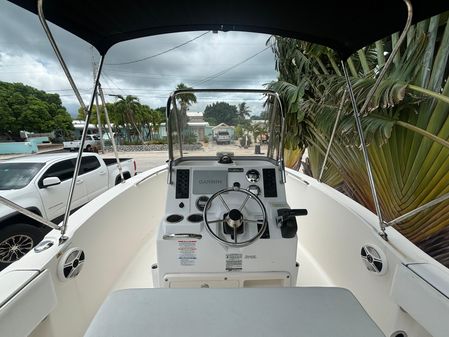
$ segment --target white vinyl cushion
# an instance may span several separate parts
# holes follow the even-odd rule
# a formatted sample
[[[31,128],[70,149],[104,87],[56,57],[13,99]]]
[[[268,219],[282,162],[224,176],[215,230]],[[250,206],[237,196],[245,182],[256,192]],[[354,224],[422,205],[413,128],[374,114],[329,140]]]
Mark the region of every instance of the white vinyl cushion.
[[[260,337],[378,337],[385,336],[370,318],[351,292],[343,288],[322,288],[246,288],[224,289],[128,289],[115,292],[110,295],[102,306],[86,332],[85,337],[126,337],[130,336],[137,337],[143,336],[172,337],[176,336],[189,337],[227,337],[231,336]]]

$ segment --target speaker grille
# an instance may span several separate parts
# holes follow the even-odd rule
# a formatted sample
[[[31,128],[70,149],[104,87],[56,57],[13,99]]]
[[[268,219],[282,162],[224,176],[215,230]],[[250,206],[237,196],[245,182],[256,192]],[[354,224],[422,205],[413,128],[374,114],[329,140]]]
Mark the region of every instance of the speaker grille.
[[[189,198],[189,170],[187,169],[178,169],[176,172],[176,199],[185,199]]]
[[[263,179],[264,195],[266,198],[269,197],[277,197],[276,175],[275,169],[263,169]]]
[[[81,249],[77,248],[72,248],[63,255],[59,263],[58,274],[59,278],[63,281],[78,276],[82,269],[85,261],[85,253]]]
[[[383,252],[378,248],[371,245],[364,245],[361,249],[361,257],[364,264],[366,268],[370,271],[380,275],[385,273],[387,265],[386,264],[386,258]]]

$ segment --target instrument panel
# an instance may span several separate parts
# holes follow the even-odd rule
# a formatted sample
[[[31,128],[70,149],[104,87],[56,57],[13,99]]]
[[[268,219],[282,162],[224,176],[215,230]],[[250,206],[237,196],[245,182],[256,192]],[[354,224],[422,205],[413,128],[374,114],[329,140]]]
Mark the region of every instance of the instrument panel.
[[[277,177],[276,167],[259,169],[247,168],[237,168],[233,167],[225,170],[219,169],[212,170],[208,168],[194,168],[188,169],[180,168],[176,169],[176,177],[175,184],[176,194],[175,199],[188,199],[191,197],[201,196],[196,198],[196,205],[198,210],[202,211],[202,206],[207,200],[205,195],[211,195],[220,190],[230,187],[237,187],[247,189],[254,194],[260,197],[271,198],[276,198],[278,195],[278,185],[280,181]]]
[[[279,168],[274,162],[267,160],[240,160],[236,159],[231,163],[221,163],[214,161],[189,161],[181,162],[174,166],[172,174],[173,182],[168,189],[166,208],[166,216],[163,234],[181,233],[186,232],[200,234],[203,230],[202,224],[203,220],[202,215],[206,204],[212,195],[219,191],[229,188],[236,188],[246,190],[257,196],[267,209],[267,220],[270,227],[276,225],[277,208],[288,207],[281,175]],[[244,212],[256,218],[260,216],[256,202],[250,198],[245,204],[246,195],[242,194],[226,193],[222,197],[227,205],[216,203],[211,210],[213,216],[226,213],[226,207],[239,209],[244,202]]]

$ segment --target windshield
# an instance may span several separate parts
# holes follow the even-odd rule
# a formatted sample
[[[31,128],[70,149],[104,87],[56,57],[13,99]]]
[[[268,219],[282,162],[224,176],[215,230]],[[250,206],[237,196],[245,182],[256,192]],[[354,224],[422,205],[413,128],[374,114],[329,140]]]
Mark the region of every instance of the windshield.
[[[215,157],[225,153],[235,156],[262,156],[278,160],[281,146],[282,122],[282,113],[276,94],[263,90],[193,90],[187,91],[175,92],[171,97],[168,104],[169,112],[168,125],[164,128],[172,148],[169,154],[171,159],[192,156],[210,156]]]
[[[43,163],[0,163],[0,190],[20,189],[28,185],[33,178],[45,164]]]

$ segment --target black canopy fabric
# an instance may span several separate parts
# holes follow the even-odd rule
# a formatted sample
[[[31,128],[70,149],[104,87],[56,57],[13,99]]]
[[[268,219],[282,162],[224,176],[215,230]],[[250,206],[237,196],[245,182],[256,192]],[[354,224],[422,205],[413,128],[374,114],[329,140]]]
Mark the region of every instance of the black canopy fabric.
[[[179,0],[175,1],[165,0],[130,0],[126,1],[106,0],[44,0],[44,13],[47,20],[76,35],[93,45],[103,56],[110,47],[119,42],[141,37],[174,32],[202,30],[242,31],[255,32],[291,37],[328,46],[337,51],[342,58],[346,58],[359,49],[403,28],[407,15],[406,4],[401,0],[280,0],[273,1],[239,0]],[[433,15],[449,10],[449,0],[412,0],[414,11],[413,21],[417,22]],[[9,0],[14,3],[37,14],[37,0]]]

